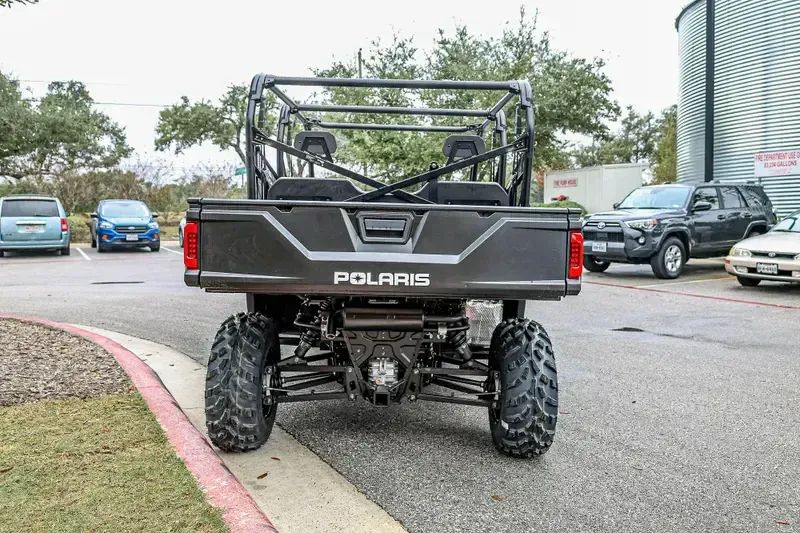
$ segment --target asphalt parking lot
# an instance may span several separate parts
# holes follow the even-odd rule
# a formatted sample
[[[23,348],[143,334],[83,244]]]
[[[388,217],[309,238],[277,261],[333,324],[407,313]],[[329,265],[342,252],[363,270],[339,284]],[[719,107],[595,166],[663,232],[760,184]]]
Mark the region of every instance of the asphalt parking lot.
[[[378,410],[363,403],[334,402],[280,406],[277,422],[411,530],[419,532],[496,531],[658,531],[783,532],[800,530],[800,392],[800,287],[765,283],[756,288],[744,288],[724,272],[721,260],[691,261],[679,281],[658,281],[647,266],[612,266],[605,274],[585,274],[582,295],[557,302],[529,302],[527,313],[545,326],[553,338],[559,370],[560,410],[556,441],[549,453],[537,460],[515,460],[498,455],[491,444],[486,413],[478,408],[422,403]],[[0,307],[1,311],[99,327],[167,344],[203,362],[218,324],[229,314],[245,307],[243,295],[206,294],[183,285],[180,247],[164,245],[159,253],[135,250],[100,254],[88,247],[65,258],[57,255],[13,256],[0,259]]]

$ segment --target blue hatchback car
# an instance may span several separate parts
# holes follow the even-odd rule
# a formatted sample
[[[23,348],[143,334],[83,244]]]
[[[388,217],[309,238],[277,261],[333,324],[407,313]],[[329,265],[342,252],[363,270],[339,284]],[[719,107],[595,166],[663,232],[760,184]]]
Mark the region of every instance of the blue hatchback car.
[[[148,247],[153,251],[160,251],[160,233],[159,226],[155,219],[158,215],[151,212],[145,203],[137,200],[110,199],[100,201],[96,211],[91,214],[90,232],[92,241],[91,246],[97,248],[99,252],[104,252],[113,248],[132,247]]]
[[[0,198],[0,258],[7,251],[36,250],[58,250],[63,255],[70,255],[70,241],[71,235],[67,219],[69,215],[56,197],[41,195],[10,195]]]

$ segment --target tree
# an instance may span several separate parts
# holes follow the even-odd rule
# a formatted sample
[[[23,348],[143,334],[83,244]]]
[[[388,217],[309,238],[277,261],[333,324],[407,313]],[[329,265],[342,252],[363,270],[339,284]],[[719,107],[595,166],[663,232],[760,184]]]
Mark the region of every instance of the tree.
[[[609,132],[604,121],[618,117],[619,107],[611,98],[611,82],[603,72],[604,63],[601,59],[585,60],[552,48],[548,34],[537,32],[536,17],[530,19],[522,8],[516,26],[507,25],[499,39],[485,38],[471,34],[466,26],[457,26],[453,36],[440,29],[432,50],[421,65],[417,60],[417,51],[412,39],[395,36],[387,47],[375,40],[364,66],[365,77],[450,79],[459,80],[498,80],[530,79],[535,96],[535,169],[563,168],[568,165],[567,142],[562,138],[568,134],[599,136]],[[424,170],[431,161],[440,161],[444,134],[344,131],[336,135],[344,139],[337,155],[340,159],[366,167],[375,176],[393,181]],[[340,104],[405,105],[419,101],[429,106],[452,108],[490,108],[500,98],[496,92],[407,91],[379,89],[331,89],[322,92],[322,102]],[[358,119],[385,122],[403,121],[409,123],[464,124],[463,120],[441,117],[433,119],[388,116],[352,117]],[[316,71],[317,76],[355,76],[358,67],[352,62],[335,62],[330,68]]]
[[[6,7],[10,8],[14,4],[37,4],[39,0],[0,0],[0,8]]]
[[[201,100],[193,104],[187,96],[182,96],[180,102],[160,112],[156,133],[155,148],[159,151],[173,150],[175,154],[180,154],[188,148],[207,142],[211,142],[222,150],[232,150],[238,155],[242,162],[246,162],[245,147],[245,117],[250,88],[246,85],[231,85],[216,105],[206,100]],[[268,110],[265,116],[265,131],[272,131],[277,121],[276,115],[277,103],[275,96],[269,91],[266,96],[265,105]]]
[[[626,114],[622,120],[620,131],[616,134],[602,137],[589,146],[583,146],[572,153],[577,166],[582,167],[611,164],[648,162],[652,160],[655,149],[658,125],[653,113],[649,112],[642,115],[638,114],[631,106],[627,106]]]
[[[15,178],[31,177],[44,179],[67,172],[82,172],[112,168],[134,151],[128,146],[124,130],[103,113],[93,109],[93,100],[84,84],[74,81],[49,83],[46,93],[37,106],[22,97],[18,82],[0,72],[0,176]]]
[[[658,123],[658,130],[654,158],[653,170],[655,183],[667,183],[676,181],[677,177],[677,106],[673,105],[663,110]]]

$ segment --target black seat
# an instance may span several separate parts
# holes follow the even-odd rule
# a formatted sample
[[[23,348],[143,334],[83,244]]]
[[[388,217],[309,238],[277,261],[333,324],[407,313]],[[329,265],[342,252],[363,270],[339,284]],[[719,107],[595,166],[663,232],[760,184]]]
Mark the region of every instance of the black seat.
[[[268,189],[267,199],[274,200],[319,201],[329,201],[340,202],[364,193],[351,182],[345,179],[331,178],[296,177],[281,177]]]
[[[431,182],[425,184],[416,194],[422,198],[441,204],[450,205],[509,206],[509,196],[500,184],[493,182],[449,181],[441,181],[436,184],[438,199],[431,198]]]

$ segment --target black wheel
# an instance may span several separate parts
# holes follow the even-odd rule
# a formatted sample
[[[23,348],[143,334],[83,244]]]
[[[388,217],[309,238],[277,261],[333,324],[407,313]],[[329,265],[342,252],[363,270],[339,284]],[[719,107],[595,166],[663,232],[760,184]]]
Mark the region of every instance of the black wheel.
[[[745,287],[754,287],[758,286],[761,282],[762,280],[758,279],[748,278],[737,276],[737,279],[740,284]]]
[[[158,252],[160,249],[160,241],[158,244],[152,245],[149,246],[152,252]]]
[[[507,455],[518,457],[530,457],[546,453],[554,441],[558,411],[557,371],[551,342],[544,328],[538,323],[525,319],[513,319],[502,322],[495,330],[491,341],[490,364],[495,382],[500,391],[499,398],[489,408],[490,428],[494,444],[498,450]]]
[[[91,242],[91,248],[96,248],[97,246],[97,242],[94,237],[92,237]]]
[[[99,253],[103,253],[108,251],[108,248],[107,248],[98,242],[97,247],[98,254]]]
[[[687,254],[684,244],[677,237],[669,237],[662,245],[658,252],[650,259],[651,266],[655,276],[661,279],[675,279],[679,277],[685,265]]]
[[[181,229],[179,227],[179,234],[178,232],[179,242],[179,247],[182,248],[183,248],[184,244],[183,241],[183,233]]]
[[[71,250],[69,245],[60,250],[60,252],[62,256],[66,256],[70,255]]]
[[[274,424],[277,404],[273,400],[274,394],[267,394],[264,390],[265,372],[270,371],[270,384],[276,384],[275,364],[281,358],[277,327],[273,321],[258,313],[238,313],[225,321],[217,332],[210,354],[207,371],[205,395],[206,425],[209,437],[214,444],[223,451],[243,452],[257,449],[267,441]]]
[[[763,230],[760,228],[756,228],[747,235],[748,238],[758,236],[763,234]]]
[[[0,258],[2,258],[4,256],[5,252],[4,250],[0,250]]]
[[[584,268],[591,272],[600,273],[605,271],[610,267],[610,262],[600,260],[593,256],[584,256]]]

